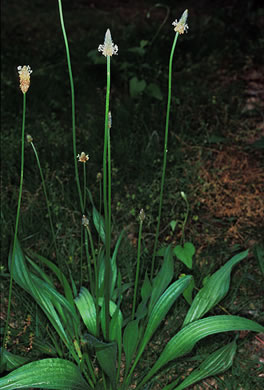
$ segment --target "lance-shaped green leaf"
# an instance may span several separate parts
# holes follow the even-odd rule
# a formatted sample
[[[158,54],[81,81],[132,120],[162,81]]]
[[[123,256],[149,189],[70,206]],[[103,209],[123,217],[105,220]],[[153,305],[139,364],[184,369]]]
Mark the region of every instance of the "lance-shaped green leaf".
[[[43,280],[30,271],[27,265],[18,240],[17,240],[14,253],[13,272],[13,276],[15,281],[33,297],[45,313],[67,347],[71,349],[69,334],[73,337],[75,337],[75,330],[78,324],[78,319],[75,310],[69,302],[61,294],[57,292],[52,283],[48,281],[47,277],[43,275]],[[11,255],[12,251],[10,251],[9,262],[9,268],[11,263]],[[71,352],[74,353],[73,349]]]
[[[184,321],[183,326],[200,318],[205,314],[212,308],[222,300],[227,293],[229,289],[230,283],[230,277],[233,266],[235,265],[243,259],[248,255],[248,250],[247,250],[238,254],[233,257],[223,266],[210,277],[203,288],[197,293],[187,314]]]
[[[99,213],[95,207],[94,205],[93,207],[93,221],[96,229],[103,243],[105,243],[105,223],[103,218]]]
[[[51,271],[55,274],[62,285],[63,286],[65,295],[67,299],[73,306],[74,308],[74,301],[73,297],[72,290],[65,276],[61,270],[52,262],[39,254],[33,253],[33,255],[47,266],[49,267]],[[26,259],[30,260],[29,258]]]
[[[170,244],[165,250],[164,257],[164,261],[160,270],[156,277],[155,277],[153,281],[152,292],[149,305],[149,316],[155,304],[161,295],[167,287],[171,281],[173,277],[174,269],[174,265],[172,251]]]
[[[138,320],[134,320],[129,322],[124,330],[123,341],[124,350],[126,358],[126,371],[127,371],[131,363],[132,359],[137,347],[138,341]]]
[[[117,274],[117,266],[116,261],[118,250],[122,240],[124,232],[124,230],[123,230],[120,235],[116,243],[115,248],[113,254],[111,258],[111,266],[112,270],[111,287],[110,297],[112,298],[114,290],[116,284]]]
[[[154,307],[149,318],[145,333],[143,339],[143,344],[144,348],[150,339],[172,306],[180,295],[186,288],[192,280],[192,276],[184,276],[175,282],[169,287],[167,289],[162,295],[157,302]]]
[[[89,291],[85,287],[81,287],[81,289],[79,295],[75,298],[75,302],[82,318],[89,332],[95,336],[96,334],[96,310],[93,298]]]
[[[158,327],[176,300],[185,289],[192,280],[192,276],[184,276],[175,282],[164,292],[155,305],[152,311],[143,337],[142,342],[137,353],[137,355],[130,373],[131,374],[144,350],[147,344]]]
[[[0,386],[1,390],[25,389],[32,388],[36,388],[58,390],[87,390],[91,389],[82,376],[78,367],[71,362],[66,360],[55,358],[48,359],[44,359],[29,363],[13,371],[0,380]]]
[[[2,348],[0,348],[0,354],[1,358],[0,365],[0,373],[6,371],[10,371],[21,366],[26,363],[28,363],[30,359],[28,358],[16,355]]]
[[[121,233],[118,240],[117,241],[113,254],[110,260],[111,265],[110,276],[110,284],[111,288],[110,293],[112,298],[114,294],[114,290],[116,285],[117,275],[117,268],[116,259],[119,247],[122,239],[123,233]],[[102,251],[98,257],[99,269],[99,293],[102,297],[103,293],[103,288],[105,277],[104,279],[105,271],[105,261],[104,254]]]
[[[119,339],[118,334],[119,336],[122,328],[123,318],[121,310],[118,307],[113,301],[109,301],[109,309],[110,315],[112,318],[110,325],[110,332],[109,336],[111,341],[116,340],[119,344]],[[100,297],[99,301],[99,305],[103,307],[102,308],[100,315],[101,315],[101,325],[104,337],[106,337],[106,323],[105,314],[104,299]]]
[[[201,380],[210,376],[216,375],[223,372],[227,370],[232,366],[234,357],[237,349],[236,341],[232,341],[234,342],[228,344],[209,355],[200,365],[200,366],[193,371],[191,373],[181,384],[176,387],[175,382],[165,387],[163,390],[172,390],[170,389],[178,390],[182,390],[191,385]]]
[[[222,316],[215,316],[195,321],[187,325],[178,332],[168,343],[164,349],[156,363],[139,385],[138,388],[144,384],[163,366],[172,360],[190,352],[198,341],[210,335],[223,332],[247,330],[258,332],[264,332],[264,327],[253,321],[239,316],[230,316],[224,315]]]
[[[141,296],[143,301],[147,301],[151,294],[152,290],[152,286],[150,280],[149,280],[147,272],[146,271],[143,284],[141,288]]]

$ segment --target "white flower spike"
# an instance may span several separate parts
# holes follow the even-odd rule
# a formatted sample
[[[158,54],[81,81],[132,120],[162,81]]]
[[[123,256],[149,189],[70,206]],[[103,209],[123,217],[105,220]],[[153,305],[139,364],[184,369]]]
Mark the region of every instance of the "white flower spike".
[[[118,46],[113,43],[111,36],[110,30],[108,28],[105,35],[104,45],[101,44],[99,45],[98,50],[100,53],[101,51],[104,56],[112,56],[113,54],[117,55],[118,50]]]
[[[89,155],[86,155],[83,151],[80,156],[80,154],[77,155],[77,157],[79,162],[86,163],[89,159]]]
[[[183,13],[179,21],[180,22],[177,22],[177,18],[172,24],[174,27],[174,31],[179,33],[180,34],[184,34],[184,32],[188,32],[189,27],[187,23],[186,23],[188,16],[188,10],[186,9]]]
[[[23,94],[24,92],[24,94],[28,91],[30,84],[30,76],[32,72],[32,71],[29,65],[28,66],[24,65],[22,68],[22,66],[18,66],[17,68],[20,80],[20,88]]]

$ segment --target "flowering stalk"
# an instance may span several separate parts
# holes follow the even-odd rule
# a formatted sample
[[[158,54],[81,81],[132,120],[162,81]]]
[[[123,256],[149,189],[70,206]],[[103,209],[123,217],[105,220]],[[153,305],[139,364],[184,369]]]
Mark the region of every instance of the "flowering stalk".
[[[187,18],[188,14],[188,10],[185,10],[180,19],[178,23],[176,19],[172,24],[175,26],[174,30],[176,33],[173,43],[170,56],[169,65],[168,90],[167,110],[166,115],[165,134],[164,145],[163,162],[163,166],[161,182],[160,197],[157,226],[156,231],[154,245],[152,260],[150,278],[153,279],[154,268],[156,253],[158,239],[160,227],[161,214],[162,210],[163,196],[165,177],[168,150],[167,150],[169,122],[171,101],[171,91],[172,71],[172,67],[173,57],[178,37],[179,34],[183,34],[188,29],[188,25],[186,23]]]
[[[88,269],[91,287],[92,294],[95,296],[96,318],[96,329],[97,337],[99,334],[99,303],[98,305],[99,292],[98,273],[97,264],[94,246],[92,237],[91,232],[89,226],[89,222],[88,218],[84,215],[83,214],[82,221],[82,225],[84,226],[85,230],[85,238],[86,256],[88,260]],[[92,255],[92,259],[94,267],[94,281],[92,277],[91,262],[91,258],[89,252],[88,237],[90,243]]]
[[[106,247],[105,268],[104,287],[105,310],[106,326],[106,339],[109,339],[109,323],[110,315],[109,311],[110,291],[110,276],[111,271],[110,258],[111,230],[111,164],[110,141],[110,124],[111,122],[109,112],[110,88],[110,58],[113,54],[117,54],[118,48],[116,44],[114,46],[109,28],[106,32],[105,37],[104,44],[98,46],[98,51],[102,53],[107,59],[107,86],[106,93],[105,116],[105,129],[104,142],[103,165],[103,197],[104,207],[105,225],[106,237],[105,241]],[[108,170],[107,167],[107,157],[108,159]]]
[[[71,90],[72,110],[72,124],[73,146],[74,163],[75,169],[75,176],[80,203],[82,213],[84,213],[84,205],[81,191],[79,177],[77,164],[76,157],[76,135],[75,112],[75,98],[74,85],[71,66],[69,47],[65,28],[64,23],[62,8],[61,0],[58,0],[59,11],[61,26],[65,44],[66,53],[70,83]]]
[[[44,177],[40,163],[40,162],[37,151],[33,143],[33,138],[29,135],[26,136],[27,140],[31,145],[34,152],[39,170],[41,178],[43,190],[46,202],[49,219],[50,225],[51,230],[53,239],[54,247],[55,245],[56,258],[59,259],[55,233],[50,209],[50,204],[47,193]]]
[[[21,164],[20,181],[18,201],[15,228],[13,245],[10,265],[10,278],[9,289],[8,302],[7,315],[4,332],[3,339],[3,348],[5,348],[6,339],[8,330],[10,314],[11,304],[12,291],[13,281],[13,275],[14,257],[17,239],[18,231],[18,227],[20,215],[21,203],[23,186],[24,164],[24,151],[25,125],[26,103],[26,92],[28,91],[30,84],[30,76],[32,72],[30,66],[18,66],[18,70],[20,81],[20,88],[23,95],[23,108],[22,121],[21,144]]]
[[[84,163],[83,164],[83,208],[85,211],[86,203],[86,163],[89,159],[89,155],[86,155],[83,151],[82,153],[77,155],[78,162]],[[80,285],[82,285],[83,277],[83,252],[81,249],[80,263]],[[83,247],[83,230],[81,233],[81,248]],[[85,237],[85,248],[86,246],[86,241],[87,241]],[[87,254],[87,249],[86,251],[86,256]]]

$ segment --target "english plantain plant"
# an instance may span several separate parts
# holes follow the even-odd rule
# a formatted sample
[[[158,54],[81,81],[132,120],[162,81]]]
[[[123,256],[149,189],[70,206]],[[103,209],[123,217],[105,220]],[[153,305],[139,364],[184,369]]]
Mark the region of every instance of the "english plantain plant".
[[[198,341],[210,335],[223,332],[247,330],[263,333],[264,327],[249,319],[230,315],[204,316],[219,303],[228,292],[232,268],[248,255],[248,251],[244,251],[234,256],[208,279],[206,284],[196,295],[185,317],[183,324],[174,324],[180,329],[165,346],[158,359],[146,373],[138,372],[138,365],[153,336],[171,308],[193,282],[192,275],[186,275],[174,280],[174,249],[169,245],[162,252],[163,260],[161,268],[156,273],[154,264],[157,253],[157,246],[161,214],[166,165],[171,89],[172,61],[178,35],[184,33],[188,27],[186,23],[188,14],[186,10],[178,22],[173,23],[176,34],[173,42],[169,65],[169,77],[167,113],[165,131],[164,155],[158,221],[154,245],[150,275],[146,271],[143,283],[139,283],[142,226],[145,218],[144,211],[140,210],[136,276],[135,283],[123,283],[117,260],[119,247],[124,233],[121,233],[112,250],[111,239],[111,152],[110,142],[111,116],[109,109],[110,95],[110,62],[112,55],[117,54],[118,48],[112,41],[110,30],[106,32],[104,44],[97,49],[106,57],[107,67],[107,82],[103,160],[103,197],[104,217],[95,207],[91,195],[85,185],[82,193],[77,169],[75,169],[77,188],[80,200],[80,207],[83,214],[86,206],[86,195],[90,197],[91,205],[88,209],[88,213],[92,219],[100,240],[100,245],[96,248],[92,237],[89,219],[83,215],[82,221],[89,277],[89,286],[82,286],[78,294],[74,280],[70,284],[60,268],[46,258],[34,253],[24,254],[16,235],[9,255],[9,266],[11,277],[9,300],[10,305],[13,279],[35,300],[45,314],[51,326],[50,335],[52,347],[50,351],[53,357],[37,359],[28,363],[28,358],[16,356],[5,349],[5,337],[1,355],[1,370],[10,372],[0,380],[0,388],[5,390],[31,388],[71,390],[108,389],[127,389],[132,385],[139,389],[151,384],[156,375],[170,362],[191,352]],[[206,377],[222,372],[231,366],[236,350],[235,340],[205,358],[199,367],[180,383],[181,379],[177,378],[163,389],[181,390]],[[74,89],[71,71],[69,50],[64,26],[61,0],[58,0],[61,22],[65,43],[70,77],[72,96],[73,133],[74,155],[76,160]],[[129,289],[133,290],[132,314],[125,318],[122,312],[125,293]],[[78,157],[80,162],[84,163],[88,162],[88,156],[83,152]],[[36,263],[40,263],[49,269],[48,274]],[[24,136],[24,117],[22,137]],[[55,286],[54,277],[58,280]]]

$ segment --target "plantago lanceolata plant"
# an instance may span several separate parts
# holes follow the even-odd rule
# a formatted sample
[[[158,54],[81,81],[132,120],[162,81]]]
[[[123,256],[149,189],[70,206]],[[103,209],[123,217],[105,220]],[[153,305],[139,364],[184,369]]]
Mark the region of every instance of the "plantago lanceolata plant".
[[[21,145],[21,164],[20,181],[18,201],[15,228],[14,237],[14,241],[11,259],[10,272],[10,277],[9,292],[8,303],[7,318],[4,333],[3,342],[5,346],[5,344],[8,328],[10,312],[11,301],[13,280],[13,271],[15,251],[16,244],[18,232],[20,213],[22,194],[23,187],[24,165],[24,152],[25,130],[25,126],[26,104],[26,94],[29,88],[30,84],[30,76],[32,71],[29,65],[28,66],[24,65],[25,66],[18,66],[17,68],[19,76],[20,82],[20,88],[23,95],[23,107],[22,122]]]
[[[123,231],[114,243],[112,243],[111,188],[111,153],[110,132],[112,125],[112,117],[110,111],[110,65],[111,57],[118,52],[118,47],[113,43],[110,30],[106,31],[104,43],[97,48],[106,58],[106,92],[103,161],[103,173],[97,175],[100,186],[100,206],[98,211],[86,186],[86,163],[90,157],[83,152],[77,156],[76,147],[74,93],[66,31],[64,27],[61,0],[58,0],[62,30],[65,42],[72,96],[72,114],[74,159],[76,180],[82,214],[81,222],[84,230],[84,243],[89,282],[78,291],[75,282],[71,277],[71,285],[60,268],[48,259],[33,252],[24,254],[17,237],[22,188],[24,153],[25,95],[29,81],[29,74],[22,80],[21,87],[24,97],[22,136],[21,175],[19,199],[14,241],[9,257],[10,281],[9,306],[4,341],[6,337],[9,318],[12,284],[12,279],[31,296],[41,308],[51,325],[48,329],[53,357],[37,359],[29,363],[28,359],[14,355],[8,351],[5,344],[1,351],[2,371],[12,371],[0,380],[0,389],[32,388],[71,390],[103,389],[108,390],[136,388],[141,389],[150,384],[166,365],[189,353],[199,341],[206,337],[217,333],[244,330],[263,332],[264,327],[249,319],[230,315],[213,315],[205,317],[224,297],[229,289],[231,272],[234,266],[248,256],[247,250],[236,255],[210,277],[194,298],[181,325],[179,318],[175,320],[178,331],[167,343],[149,369],[142,368],[143,354],[150,345],[150,341],[173,305],[177,304],[177,300],[193,283],[193,277],[189,275],[180,276],[174,281],[174,254],[192,270],[191,258],[193,250],[189,243],[184,243],[184,230],[189,211],[189,205],[186,195],[182,193],[187,209],[182,227],[182,241],[180,246],[173,248],[170,244],[157,253],[163,257],[161,269],[155,269],[165,178],[171,97],[172,69],[173,56],[178,36],[188,29],[186,22],[188,14],[186,10],[178,22],[173,22],[175,33],[169,63],[168,97],[165,130],[164,152],[157,226],[150,270],[145,270],[144,280],[140,281],[142,232],[145,215],[143,208],[139,214],[139,231],[137,245],[137,256],[134,282],[124,283],[117,260],[119,248],[123,237]],[[167,390],[181,390],[206,377],[222,372],[231,366],[236,350],[236,339],[206,357],[197,369],[192,372],[186,379],[174,378],[172,382],[163,388]],[[84,187],[82,195],[77,166],[78,162],[83,163],[84,175]],[[123,304],[132,308],[131,314],[124,316]],[[99,239],[94,240],[91,230],[91,225],[95,226]],[[49,275],[36,263],[39,262],[49,269]],[[103,215],[101,215],[101,178],[103,182],[102,194]],[[59,291],[54,282],[54,275],[60,284]],[[90,204],[85,200],[88,193]],[[132,295],[132,302],[126,302]],[[40,164],[38,164],[43,179]],[[86,210],[90,221],[85,214]],[[83,283],[82,273],[80,278]]]

